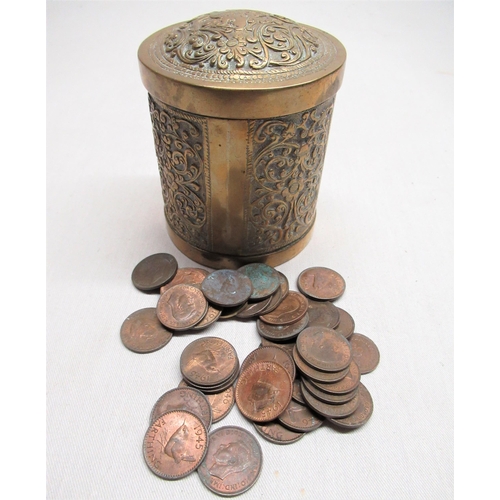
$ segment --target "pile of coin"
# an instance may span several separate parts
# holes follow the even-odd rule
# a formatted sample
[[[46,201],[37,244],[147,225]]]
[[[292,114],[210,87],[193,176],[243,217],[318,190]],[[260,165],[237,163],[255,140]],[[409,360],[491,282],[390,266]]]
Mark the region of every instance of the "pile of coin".
[[[132,283],[143,292],[161,292],[156,308],[141,309],[129,316],[122,325],[121,338],[125,346],[136,352],[151,352],[165,346],[177,332],[198,332],[217,321],[232,318],[243,321],[254,319],[262,343],[240,363],[235,348],[223,338],[205,337],[194,340],[182,352],[180,362],[181,381],[178,388],[168,391],[158,399],[151,413],[149,427],[144,440],[144,455],[150,470],[167,479],[177,479],[197,470],[202,481],[211,491],[224,496],[234,496],[248,490],[257,480],[262,462],[261,448],[251,434],[238,427],[223,427],[208,434],[212,423],[222,420],[231,410],[235,402],[241,414],[251,422],[259,435],[276,444],[291,444],[328,422],[334,427],[353,429],[364,425],[372,415],[373,403],[370,393],[361,381],[361,375],[372,372],[379,363],[379,349],[367,336],[354,332],[355,322],[349,313],[333,304],[345,291],[345,282],[341,275],[327,267],[310,267],[298,276],[297,291],[290,289],[288,280],[284,274],[265,264],[248,264],[237,270],[224,269],[211,272],[195,267],[179,268],[174,257],[168,254],[155,254],[141,261],[132,272]]]

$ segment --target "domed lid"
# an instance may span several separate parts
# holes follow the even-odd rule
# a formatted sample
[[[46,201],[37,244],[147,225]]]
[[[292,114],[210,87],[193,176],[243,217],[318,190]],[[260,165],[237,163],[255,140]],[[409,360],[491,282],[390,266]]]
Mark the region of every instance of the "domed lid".
[[[186,22],[167,27],[153,34],[142,43],[138,52],[144,84],[149,91],[161,99],[174,100],[173,94],[178,94],[177,89],[167,88],[162,80],[166,79],[177,84],[216,90],[233,91],[243,91],[276,90],[309,84],[337,72],[339,76],[336,89],[340,86],[341,70],[347,56],[344,47],[336,38],[318,29],[297,23],[281,16],[250,10],[230,10],[202,15]]]

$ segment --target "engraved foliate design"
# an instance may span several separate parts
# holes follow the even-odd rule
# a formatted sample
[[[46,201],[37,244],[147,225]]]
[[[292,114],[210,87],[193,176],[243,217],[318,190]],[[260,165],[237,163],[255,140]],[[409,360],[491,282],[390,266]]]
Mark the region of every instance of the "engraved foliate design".
[[[249,148],[248,167],[250,200],[246,211],[247,233],[245,250],[253,254],[263,253],[279,249],[296,241],[310,229],[315,217],[317,200],[333,107],[333,99],[309,110],[283,117],[263,120],[254,120],[249,122]]]
[[[166,219],[175,233],[186,241],[198,247],[208,248],[209,242],[207,218],[207,206],[210,196],[208,166],[207,124],[205,118],[180,111],[167,105],[158,103],[149,94],[150,111],[156,152],[161,180]]]
[[[311,29],[283,17],[256,11],[222,11],[201,16],[178,26],[164,37],[162,45],[158,43],[153,47],[153,53],[158,64],[171,72],[192,78],[210,81],[256,81],[265,83],[290,79],[320,70],[328,64],[336,54],[336,48],[328,46],[327,51],[323,39],[313,33]]]

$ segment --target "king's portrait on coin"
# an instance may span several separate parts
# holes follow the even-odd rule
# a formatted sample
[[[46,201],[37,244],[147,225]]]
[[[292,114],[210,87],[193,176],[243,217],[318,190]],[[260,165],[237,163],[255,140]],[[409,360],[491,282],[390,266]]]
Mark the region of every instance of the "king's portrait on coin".
[[[232,442],[220,445],[214,454],[214,462],[209,471],[210,475],[215,476],[222,480],[229,475],[236,472],[241,472],[252,465],[252,452],[243,442]]]
[[[172,293],[169,302],[164,306],[168,309],[169,308],[173,318],[180,322],[187,322],[191,320],[197,313],[195,305],[195,300],[193,296],[182,291],[176,291]]]

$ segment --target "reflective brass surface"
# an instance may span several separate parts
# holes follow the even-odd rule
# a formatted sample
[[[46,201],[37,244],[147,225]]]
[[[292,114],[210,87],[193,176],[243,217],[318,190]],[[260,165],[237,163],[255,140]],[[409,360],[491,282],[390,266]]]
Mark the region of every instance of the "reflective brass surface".
[[[174,243],[180,250],[195,261],[211,267],[235,268],[249,262],[264,262],[276,266],[300,252],[310,239],[335,95],[342,81],[346,53],[342,44],[329,34],[282,17],[256,11],[237,10],[211,13],[161,30],[147,38],[138,49],[142,80],[149,93],[150,110],[169,232]]]

